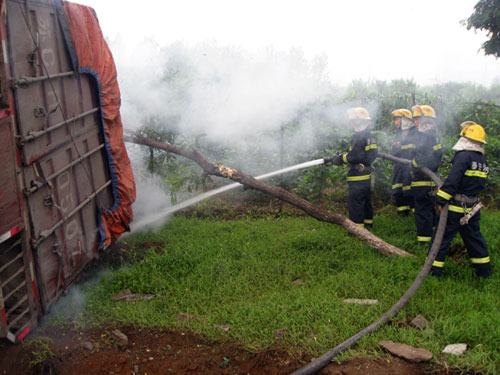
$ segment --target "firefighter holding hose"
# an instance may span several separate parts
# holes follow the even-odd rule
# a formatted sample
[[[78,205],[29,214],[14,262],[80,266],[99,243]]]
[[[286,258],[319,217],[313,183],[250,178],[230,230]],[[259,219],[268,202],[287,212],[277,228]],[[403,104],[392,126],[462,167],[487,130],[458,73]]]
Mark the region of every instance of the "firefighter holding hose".
[[[396,157],[412,160],[414,156],[417,139],[417,131],[412,120],[412,115],[410,111],[406,109],[393,110],[392,115],[396,129],[396,131],[391,150],[391,154]],[[395,162],[393,172],[392,191],[398,214],[407,215],[413,210],[414,206],[413,196],[411,194],[411,177],[409,167]]]
[[[377,144],[375,139],[371,133],[367,130],[371,123],[370,113],[364,107],[357,107],[348,109],[348,117],[351,125],[355,133],[353,136],[350,147],[348,152],[330,157],[324,158],[325,164],[331,164],[339,166],[346,164],[350,165],[347,179],[348,183],[349,195],[348,201],[349,217],[353,222],[360,226],[365,226],[369,228],[373,226],[373,209],[371,200],[372,170],[371,166],[377,155]]]
[[[437,210],[440,211],[442,206],[449,202],[448,219],[440,248],[431,269],[431,274],[438,277],[441,275],[443,268],[448,246],[455,236],[459,232],[467,249],[469,257],[478,275],[482,277],[488,277],[491,273],[490,259],[486,242],[480,231],[480,209],[482,205],[479,200],[478,195],[484,186],[489,172],[489,168],[485,158],[484,144],[486,144],[486,135],[483,127],[471,121],[462,123],[462,130],[458,141],[453,148],[456,152],[452,164],[451,170],[436,195]]]
[[[436,174],[443,155],[442,146],[436,132],[436,115],[434,109],[428,105],[418,105],[412,107],[414,123],[418,130],[418,139],[415,150],[415,155],[412,161],[411,177],[412,175],[411,188],[414,199],[414,214],[417,231],[417,241],[421,244],[427,244],[431,241],[433,230],[437,217],[435,209],[435,191],[436,185],[429,176],[418,168],[426,167]]]

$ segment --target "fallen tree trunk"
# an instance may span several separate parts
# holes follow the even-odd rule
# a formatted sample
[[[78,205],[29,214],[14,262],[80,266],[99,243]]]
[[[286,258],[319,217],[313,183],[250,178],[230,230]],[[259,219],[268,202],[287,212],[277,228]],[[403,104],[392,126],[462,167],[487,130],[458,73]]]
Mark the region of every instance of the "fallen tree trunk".
[[[282,188],[270,185],[245,174],[240,171],[226,167],[221,164],[213,164],[208,162],[196,151],[187,151],[175,146],[157,141],[136,134],[129,136],[125,136],[125,141],[159,149],[177,154],[185,157],[197,163],[207,174],[227,178],[280,199],[292,205],[301,209],[311,216],[321,221],[337,224],[376,250],[388,255],[413,256],[413,255],[405,251],[387,243],[364,228],[357,225],[353,222],[343,215],[321,208],[294,194],[289,192]]]

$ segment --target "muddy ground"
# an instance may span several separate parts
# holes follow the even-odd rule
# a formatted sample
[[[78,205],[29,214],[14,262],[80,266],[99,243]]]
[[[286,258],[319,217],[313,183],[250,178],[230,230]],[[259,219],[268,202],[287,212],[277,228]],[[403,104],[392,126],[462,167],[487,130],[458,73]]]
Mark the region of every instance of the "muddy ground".
[[[252,353],[233,343],[212,341],[185,331],[146,329],[131,326],[125,327],[110,327],[106,329],[81,330],[66,326],[52,326],[36,332],[22,344],[14,345],[2,340],[0,351],[0,374],[29,375],[33,374],[112,375],[200,374],[207,375],[286,375],[301,367],[313,358],[307,357],[296,358],[279,349],[273,349]],[[340,363],[333,362],[322,370],[319,374],[328,375],[351,375],[358,374],[389,375],[454,374],[448,369],[438,368],[430,364],[409,363],[399,358],[387,356],[379,359],[358,358]],[[128,341],[115,337],[112,332],[117,329],[125,335]]]

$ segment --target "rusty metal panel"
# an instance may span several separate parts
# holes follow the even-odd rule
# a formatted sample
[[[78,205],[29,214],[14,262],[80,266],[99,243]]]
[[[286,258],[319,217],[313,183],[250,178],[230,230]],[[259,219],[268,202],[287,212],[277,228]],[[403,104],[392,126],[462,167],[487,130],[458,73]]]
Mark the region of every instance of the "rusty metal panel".
[[[57,18],[57,13],[52,1],[29,1],[27,7],[25,1],[7,1],[7,10],[10,20],[18,20],[8,24],[12,76],[16,80],[27,78],[50,76],[70,72],[71,68]],[[62,78],[43,80],[35,84],[19,84],[17,88],[16,103],[20,134],[26,136],[37,132],[44,131],[77,115],[97,107],[97,103],[94,92],[89,92],[89,77],[85,76],[79,77],[67,76]],[[70,142],[73,137],[84,132],[96,124],[97,113],[47,133],[35,141],[26,142],[23,148],[23,155],[26,163],[30,163],[64,143]]]
[[[72,66],[60,28],[54,0],[7,0],[7,21],[9,58],[16,111],[16,122],[22,159],[22,170],[32,238],[43,307],[47,309],[55,302],[62,291],[79,275],[82,270],[96,255],[98,245],[99,213],[102,208],[110,208],[113,202],[110,180],[110,174],[101,121],[97,87],[92,77],[71,72]]]
[[[17,184],[16,170],[15,149],[11,125],[12,121],[11,117],[5,117],[0,120],[0,236],[9,231],[17,225],[21,223],[22,220],[19,197],[19,190]]]

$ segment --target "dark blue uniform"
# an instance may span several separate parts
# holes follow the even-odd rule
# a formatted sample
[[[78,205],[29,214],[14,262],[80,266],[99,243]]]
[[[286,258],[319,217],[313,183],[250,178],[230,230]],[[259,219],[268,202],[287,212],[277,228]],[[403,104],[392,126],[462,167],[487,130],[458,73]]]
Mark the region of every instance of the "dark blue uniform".
[[[436,185],[429,176],[422,171],[414,168],[412,174],[411,188],[414,199],[415,219],[417,230],[417,239],[419,243],[428,243],[431,241],[433,230],[436,220],[436,214],[434,206],[435,200],[433,193]],[[442,158],[443,151],[439,138],[436,134],[435,130],[430,130],[426,132],[418,132],[418,138],[415,151],[415,156],[412,162],[413,167],[426,167],[436,173]]]
[[[403,164],[395,163],[394,165],[392,185],[392,193],[399,213],[408,213],[414,206],[413,197],[411,193],[411,177],[409,167]],[[397,157],[405,159],[412,160],[414,157],[417,141],[418,131],[415,127],[409,129],[407,134],[403,136],[403,131],[399,130],[396,134],[394,141],[394,143],[399,142],[399,146],[395,145],[392,147],[391,154]]]
[[[369,131],[363,130],[354,134],[349,151],[342,155],[342,164],[350,164],[350,169],[348,173],[349,201],[349,218],[356,224],[369,226],[373,225],[373,210],[371,200],[371,176],[372,170],[371,165],[376,158],[378,153],[376,140]]]
[[[459,232],[468,251],[469,258],[474,266],[478,275],[485,277],[489,276],[491,272],[490,260],[486,242],[480,231],[480,212],[478,212],[469,220],[468,224],[460,225],[460,220],[478,201],[478,195],[484,186],[489,172],[489,168],[483,154],[475,151],[458,151],[454,157],[451,171],[441,187],[438,191],[436,199],[438,204],[443,205],[449,202],[449,210],[447,223],[442,243],[431,270],[432,274],[439,276],[443,268],[448,246],[458,232]]]

